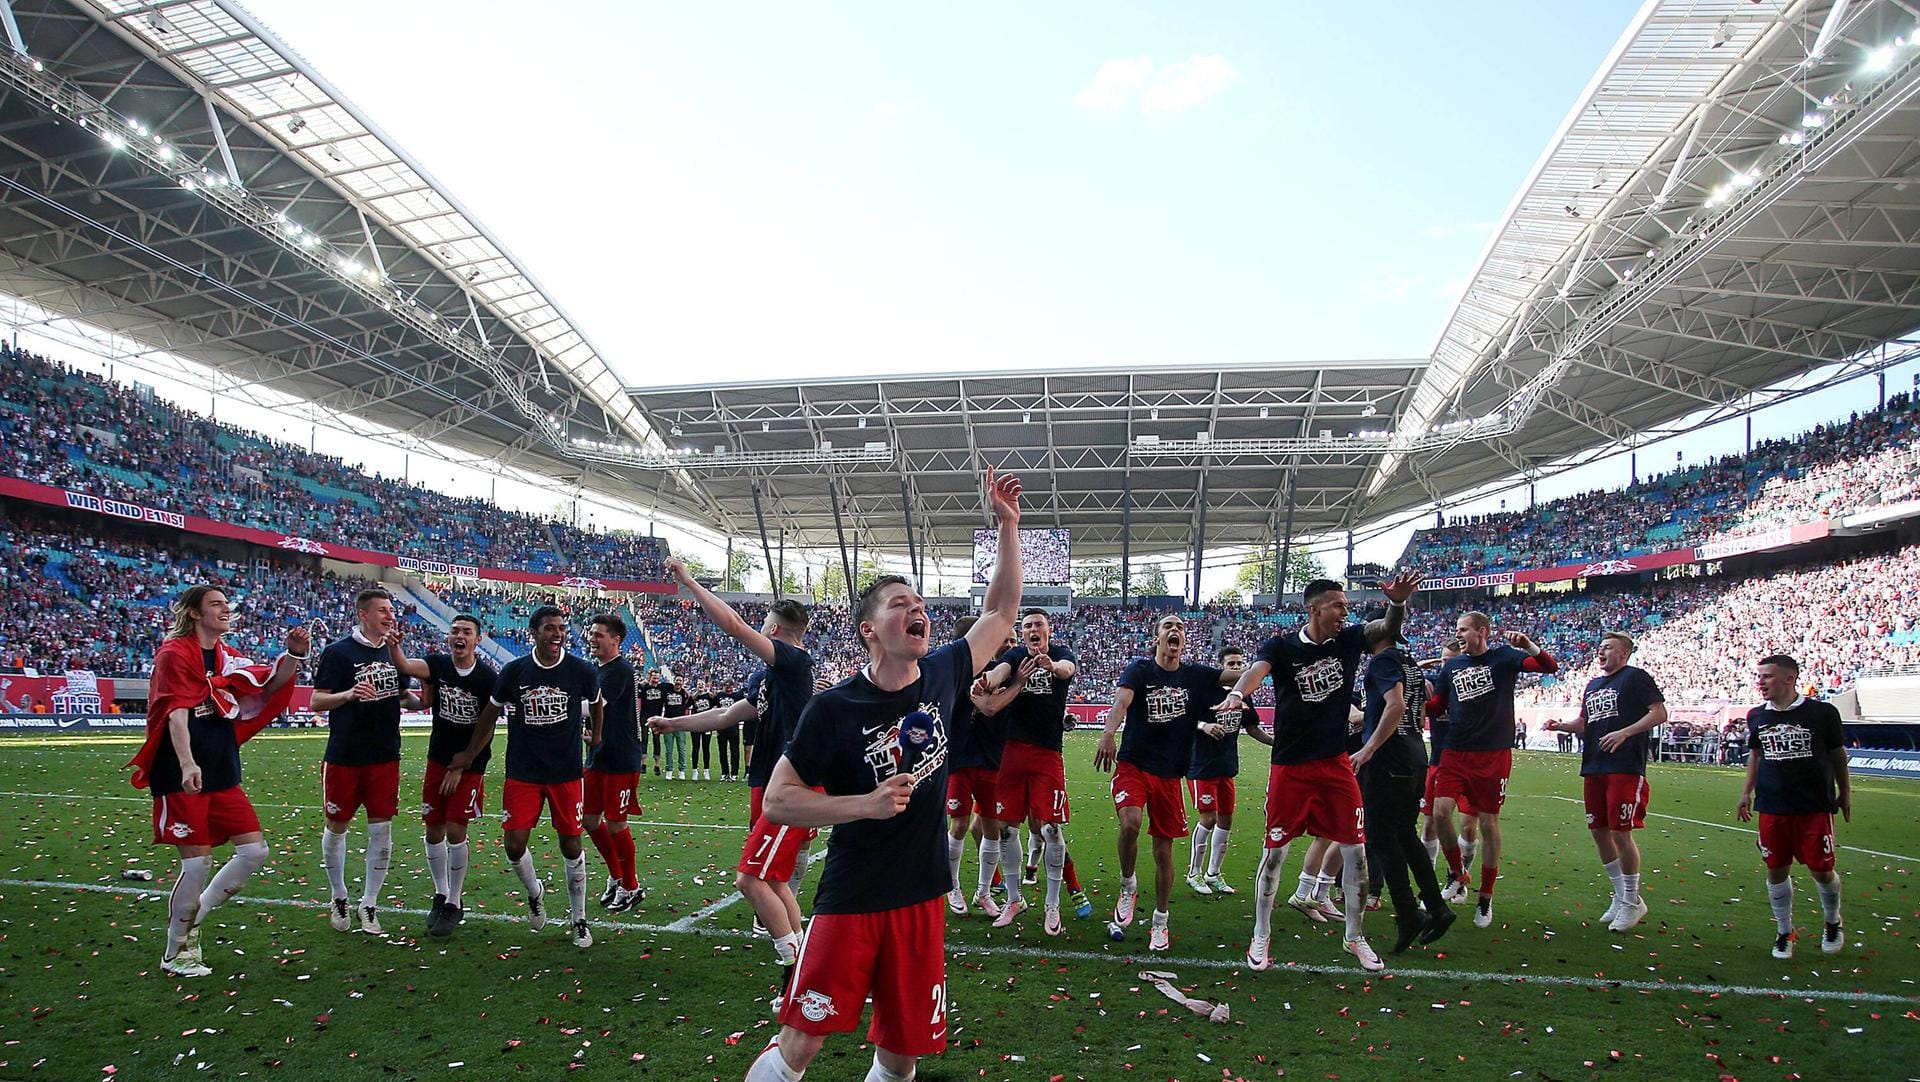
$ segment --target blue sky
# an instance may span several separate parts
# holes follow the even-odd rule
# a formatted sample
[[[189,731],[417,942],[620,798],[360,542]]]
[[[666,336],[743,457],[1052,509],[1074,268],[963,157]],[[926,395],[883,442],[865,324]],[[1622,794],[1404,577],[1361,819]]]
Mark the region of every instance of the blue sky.
[[[949,369],[1046,369],[1093,364],[1238,362],[1426,356],[1513,194],[1639,6],[1630,0],[1384,5],[1227,4],[719,5],[250,0],[252,10],[465,203],[577,319],[621,377],[636,385]],[[1854,385],[1756,418],[1756,436],[1784,435],[1872,403],[1872,388]],[[1640,453],[1645,471],[1738,448],[1737,421]],[[1624,455],[1541,485],[1541,499],[1628,480]],[[392,475],[402,471],[397,454],[321,430],[318,446]],[[409,475],[452,492],[487,494],[484,475],[414,459]],[[551,511],[552,491],[502,483],[497,496],[509,506]],[[1360,559],[1392,560],[1409,530],[1361,546]],[[281,419],[222,405],[222,416],[272,429]],[[599,509],[597,523],[646,526],[640,518]],[[1205,582],[1208,595],[1232,581],[1229,567]]]

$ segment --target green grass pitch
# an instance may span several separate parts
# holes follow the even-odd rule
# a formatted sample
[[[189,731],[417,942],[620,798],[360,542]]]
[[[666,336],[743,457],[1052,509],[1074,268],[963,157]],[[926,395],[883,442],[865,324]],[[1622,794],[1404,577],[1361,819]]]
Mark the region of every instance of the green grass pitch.
[[[1620,936],[1594,924],[1607,892],[1583,825],[1573,758],[1525,753],[1516,759],[1494,928],[1479,931],[1463,918],[1441,943],[1392,958],[1386,975],[1364,976],[1339,949],[1338,924],[1311,925],[1282,905],[1275,918],[1275,971],[1244,971],[1266,761],[1247,754],[1229,877],[1242,891],[1232,898],[1198,898],[1176,883],[1170,954],[1148,955],[1142,919],[1118,945],[1104,934],[1117,876],[1106,779],[1092,770],[1093,736],[1077,733],[1068,743],[1073,851],[1097,912],[1049,940],[1034,909],[1013,929],[991,931],[977,914],[949,922],[950,1050],[921,1064],[923,1079],[1619,1078],[1905,1078],[1920,1071],[1919,784],[1858,778],[1853,822],[1839,831],[1849,944],[1838,957],[1817,950],[1818,905],[1804,872],[1797,872],[1796,916],[1806,935],[1790,963],[1770,958],[1771,922],[1752,836],[1731,819],[1740,777],[1734,770],[1656,766],[1650,824],[1641,836],[1650,919]],[[491,818],[478,823],[466,923],[451,940],[427,940],[420,912],[431,895],[417,820],[403,814],[418,783],[425,739],[408,737],[384,939],[332,932],[321,909],[318,734],[267,733],[245,748],[246,778],[274,851],[273,861],[202,933],[213,978],[181,982],[158,971],[173,850],[150,846],[149,801],[122,781],[130,737],[0,739],[0,822],[9,851],[0,875],[0,1079],[238,1078],[359,1079],[635,1078],[738,1079],[774,1030],[765,1004],[777,975],[769,945],[748,937],[749,908],[726,903],[744,826],[744,787],[646,779],[637,835],[646,906],[599,925],[590,951],[572,948],[561,920],[532,934]],[[1229,1004],[1232,1021],[1217,1026],[1179,1008],[1136,977],[1141,968],[1172,970],[1193,994]],[[832,1039],[809,1078],[862,1078],[871,1058],[859,1034]],[[550,884],[559,879],[558,848],[538,832],[534,854]],[[1374,942],[1391,941],[1391,914],[1369,915]],[[154,869],[156,883],[123,882],[122,868]],[[604,878],[591,855],[591,893]]]

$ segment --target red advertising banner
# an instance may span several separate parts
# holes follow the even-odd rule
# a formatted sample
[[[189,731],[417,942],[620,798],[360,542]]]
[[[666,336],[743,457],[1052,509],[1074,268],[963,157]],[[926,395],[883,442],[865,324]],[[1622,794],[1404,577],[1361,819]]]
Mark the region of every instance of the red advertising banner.
[[[162,525],[197,534],[231,539],[349,562],[476,579],[516,582],[576,589],[636,593],[676,593],[677,585],[669,583],[557,574],[484,567],[431,558],[421,558],[385,553],[157,509],[9,477],[0,477],[0,496]]]
[[[1643,555],[1564,564],[1552,567],[1431,578],[1421,581],[1421,591],[1468,589],[1528,583],[1539,583],[1653,571],[1679,565],[1713,561],[1746,554],[1797,545],[1827,537],[1833,532],[1830,521],[1822,520],[1775,528],[1736,538],[1713,542],[1694,548],[1684,548]]]

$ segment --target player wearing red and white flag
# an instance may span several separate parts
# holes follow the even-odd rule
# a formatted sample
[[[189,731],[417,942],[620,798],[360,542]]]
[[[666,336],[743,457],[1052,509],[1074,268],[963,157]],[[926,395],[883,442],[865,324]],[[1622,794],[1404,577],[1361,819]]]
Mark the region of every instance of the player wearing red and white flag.
[[[1767,889],[1778,932],[1771,951],[1776,959],[1791,959],[1797,936],[1793,926],[1791,867],[1796,860],[1806,866],[1814,879],[1825,921],[1821,945],[1823,953],[1836,954],[1845,946],[1841,909],[1841,885],[1836,869],[1832,814],[1837,811],[1850,822],[1851,786],[1841,718],[1835,706],[1800,694],[1798,662],[1786,654],[1765,657],[1758,664],[1758,688],[1765,701],[1747,713],[1749,752],[1745,782],[1735,814],[1743,822],[1759,812],[1758,845],[1767,870]]]
[[[999,526],[999,558],[978,619],[966,636],[929,652],[931,622],[922,597],[900,576],[881,576],[862,596],[855,625],[870,659],[862,671],[812,698],[765,793],[765,813],[772,821],[807,828],[834,826],[801,957],[780,1014],[781,1031],[748,1070],[747,1082],[797,1082],[831,1034],[856,1030],[870,994],[874,1011],[868,1037],[876,1046],[869,1082],[905,1082],[915,1076],[918,1057],[943,1051],[947,1037],[944,897],[952,886],[943,824],[949,747],[966,736],[949,728],[982,660],[999,646],[1011,628],[1020,595],[1019,481],[987,471],[987,495]]]
[[[169,899],[163,971],[175,977],[201,977],[212,973],[201,957],[198,929],[210,911],[235,895],[249,876],[264,864],[269,854],[259,820],[242,786],[239,746],[278,717],[289,703],[299,662],[306,659],[311,644],[305,628],[292,628],[285,637],[286,650],[271,666],[257,665],[231,651],[222,639],[233,623],[233,607],[223,589],[205,584],[188,589],[174,602],[172,629],[155,655],[145,742],[128,765],[134,767],[133,786],[152,789],[154,843],[176,845],[181,863]],[[231,841],[235,854],[210,881],[212,849]]]

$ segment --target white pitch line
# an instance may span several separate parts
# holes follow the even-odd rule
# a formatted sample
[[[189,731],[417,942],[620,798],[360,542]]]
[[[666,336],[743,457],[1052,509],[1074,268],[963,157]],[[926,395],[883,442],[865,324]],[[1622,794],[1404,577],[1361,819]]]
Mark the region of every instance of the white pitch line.
[[[1351,966],[1312,964],[1280,964],[1275,971],[1375,980],[1448,980],[1507,985],[1532,985],[1714,995],[1738,995],[1772,999],[1794,999],[1908,1005],[1920,1004],[1920,996],[1843,990],[1774,988],[1760,986],[1670,982],[1538,974],[1499,973],[1449,969],[1391,968],[1376,974]],[[1044,962],[1064,960],[1131,965],[1148,961],[1160,966],[1239,971],[1247,968],[1243,959],[1185,958],[1156,954],[1105,953],[1075,950],[1040,950],[1024,947],[960,944],[948,944],[948,952]],[[162,898],[170,892],[156,888],[10,878],[0,879],[0,887],[70,890],[99,894],[118,894]],[[667,925],[632,923],[601,918],[589,920],[595,926],[649,933],[732,939],[757,938],[747,931],[694,926],[678,927],[686,918]],[[322,911],[323,903],[301,899],[260,898],[242,895],[229,904],[277,906]],[[522,923],[524,916],[468,912],[465,918],[507,924]],[[427,910],[404,908],[386,911],[425,917]]]
[[[149,803],[152,797],[91,794],[0,791],[0,797],[65,800],[70,799],[103,800]],[[745,830],[749,828],[736,823],[694,823],[636,820],[629,819],[628,825],[656,827],[719,830]],[[253,803],[252,807],[259,808],[295,810],[318,810],[315,805],[291,804]],[[498,813],[486,813],[481,817],[487,819],[499,819]]]
[[[693,913],[679,919],[666,926],[666,930],[674,932],[686,932],[691,930],[702,921],[743,900],[745,896],[735,891]]]
[[[1700,826],[1728,830],[1757,836],[1757,831],[1746,827],[1650,812],[1645,817],[1664,819]],[[1920,863],[1920,857],[1911,856],[1845,845],[1840,845],[1836,848],[1885,858]],[[1585,803],[1581,799],[1549,794],[1545,794],[1547,799],[1576,803]]]

